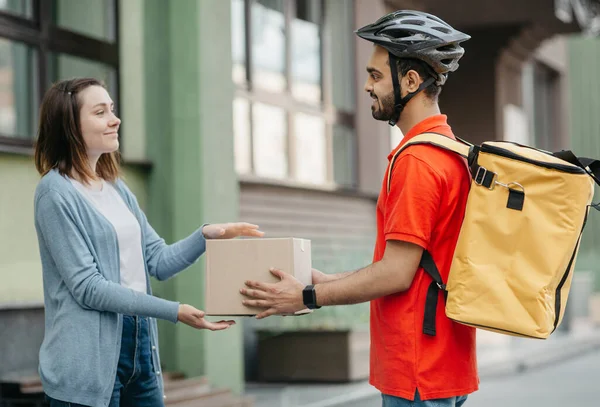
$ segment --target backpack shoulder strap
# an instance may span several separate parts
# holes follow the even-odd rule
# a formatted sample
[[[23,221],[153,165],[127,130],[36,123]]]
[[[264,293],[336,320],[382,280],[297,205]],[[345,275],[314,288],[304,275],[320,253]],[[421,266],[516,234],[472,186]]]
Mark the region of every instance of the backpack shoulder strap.
[[[396,159],[400,154],[403,151],[411,145],[427,144],[453,152],[465,158],[468,158],[469,151],[472,146],[470,143],[460,139],[455,140],[443,135],[435,133],[424,133],[414,137],[404,145],[395,153],[390,162],[389,170],[387,176],[387,191],[390,192],[392,169]]]
[[[572,151],[568,150],[563,150],[559,152],[552,153],[552,155],[570,163],[579,167],[585,170],[594,180],[596,184],[600,186],[600,160],[583,157],[577,157]]]
[[[423,268],[425,272],[431,276],[432,280],[428,289],[427,293],[423,323],[423,333],[430,336],[436,336],[436,313],[439,293],[440,289],[447,296],[446,288],[438,269],[430,253],[426,250],[424,250],[419,266]],[[412,145],[427,144],[453,152],[467,159],[472,145],[460,139],[454,140],[446,136],[434,133],[423,133],[413,138],[404,145],[395,153],[390,162],[387,179],[387,191],[390,191],[392,169],[395,161],[402,151]]]

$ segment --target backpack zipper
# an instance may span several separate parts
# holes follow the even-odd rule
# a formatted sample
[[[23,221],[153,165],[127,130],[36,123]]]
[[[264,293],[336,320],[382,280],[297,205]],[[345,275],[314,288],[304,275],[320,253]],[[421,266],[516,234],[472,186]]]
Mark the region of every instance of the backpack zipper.
[[[581,231],[574,250],[569,262],[567,268],[560,281],[557,287],[555,294],[555,314],[554,327],[553,332],[557,329],[559,320],[561,315],[562,301],[562,294],[561,296],[562,289],[567,279],[570,274],[573,263],[575,260],[578,249],[580,242],[587,220],[589,212],[586,211]]]
[[[564,164],[550,163],[527,158],[519,155],[509,150],[495,146],[493,146],[486,144],[482,144],[479,151],[490,153],[512,159],[546,168],[553,169],[568,173],[575,174],[586,174],[585,170],[581,168],[570,165]]]

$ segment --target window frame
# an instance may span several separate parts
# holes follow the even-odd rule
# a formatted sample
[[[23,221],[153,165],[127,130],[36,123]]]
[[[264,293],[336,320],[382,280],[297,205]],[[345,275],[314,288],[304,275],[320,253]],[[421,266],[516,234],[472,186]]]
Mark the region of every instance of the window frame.
[[[119,26],[119,0],[114,0],[114,42],[104,41],[81,34],[55,25],[53,21],[53,10],[56,4],[55,0],[32,0],[33,15],[31,19],[6,12],[0,10],[0,38],[22,43],[34,49],[37,53],[37,67],[34,67],[37,79],[38,108],[45,92],[52,81],[48,71],[48,61],[52,53],[69,55],[104,64],[115,70],[115,87],[117,94],[113,96],[117,104],[120,99],[120,89]],[[29,155],[33,153],[35,134],[28,137],[24,135],[11,136],[0,133],[0,152],[18,153]]]
[[[285,40],[285,64],[283,73],[286,83],[284,91],[274,92],[255,86],[253,79],[252,26],[252,6],[257,0],[242,0],[244,8],[244,24],[245,84],[234,83],[234,99],[240,98],[246,100],[249,106],[248,111],[250,169],[248,173],[236,172],[239,180],[245,182],[265,183],[285,185],[295,185],[318,189],[348,189],[353,190],[358,188],[357,163],[357,148],[354,148],[354,168],[352,176],[352,184],[336,184],[334,175],[333,129],[336,124],[355,130],[356,113],[342,110],[335,107],[333,103],[333,93],[331,75],[332,66],[331,53],[332,44],[326,34],[326,0],[320,0],[320,18],[319,25],[320,47],[320,56],[321,99],[319,103],[309,103],[296,99],[292,92],[293,77],[290,27],[295,17],[297,0],[284,0]],[[261,103],[283,109],[286,119],[286,144],[287,174],[285,178],[271,178],[255,175],[253,109],[254,103]],[[297,166],[295,144],[295,131],[294,118],[299,112],[318,117],[324,121],[326,150],[326,180],[324,184],[307,184],[298,180],[296,172]],[[355,147],[358,141],[354,139]]]

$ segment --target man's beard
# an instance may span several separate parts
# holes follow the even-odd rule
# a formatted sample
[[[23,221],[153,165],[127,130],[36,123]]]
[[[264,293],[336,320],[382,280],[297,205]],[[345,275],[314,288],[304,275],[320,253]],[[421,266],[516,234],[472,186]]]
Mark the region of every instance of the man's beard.
[[[387,121],[391,120],[394,116],[395,112],[394,106],[395,102],[394,92],[392,91],[386,95],[381,98],[378,97],[376,101],[379,107],[376,110],[372,105],[372,115],[374,119],[381,121]]]

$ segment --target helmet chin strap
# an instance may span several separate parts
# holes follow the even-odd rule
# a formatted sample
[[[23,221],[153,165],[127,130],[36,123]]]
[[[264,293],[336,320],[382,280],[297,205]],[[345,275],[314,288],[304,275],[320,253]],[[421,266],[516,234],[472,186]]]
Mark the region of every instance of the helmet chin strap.
[[[404,97],[402,99],[401,95],[397,65],[397,60],[396,56],[389,52],[389,61],[391,70],[395,102],[393,117],[387,122],[391,126],[395,126],[399,119],[401,113],[409,101],[417,94],[436,81],[436,78],[430,78],[423,82],[416,91],[409,93]]]

